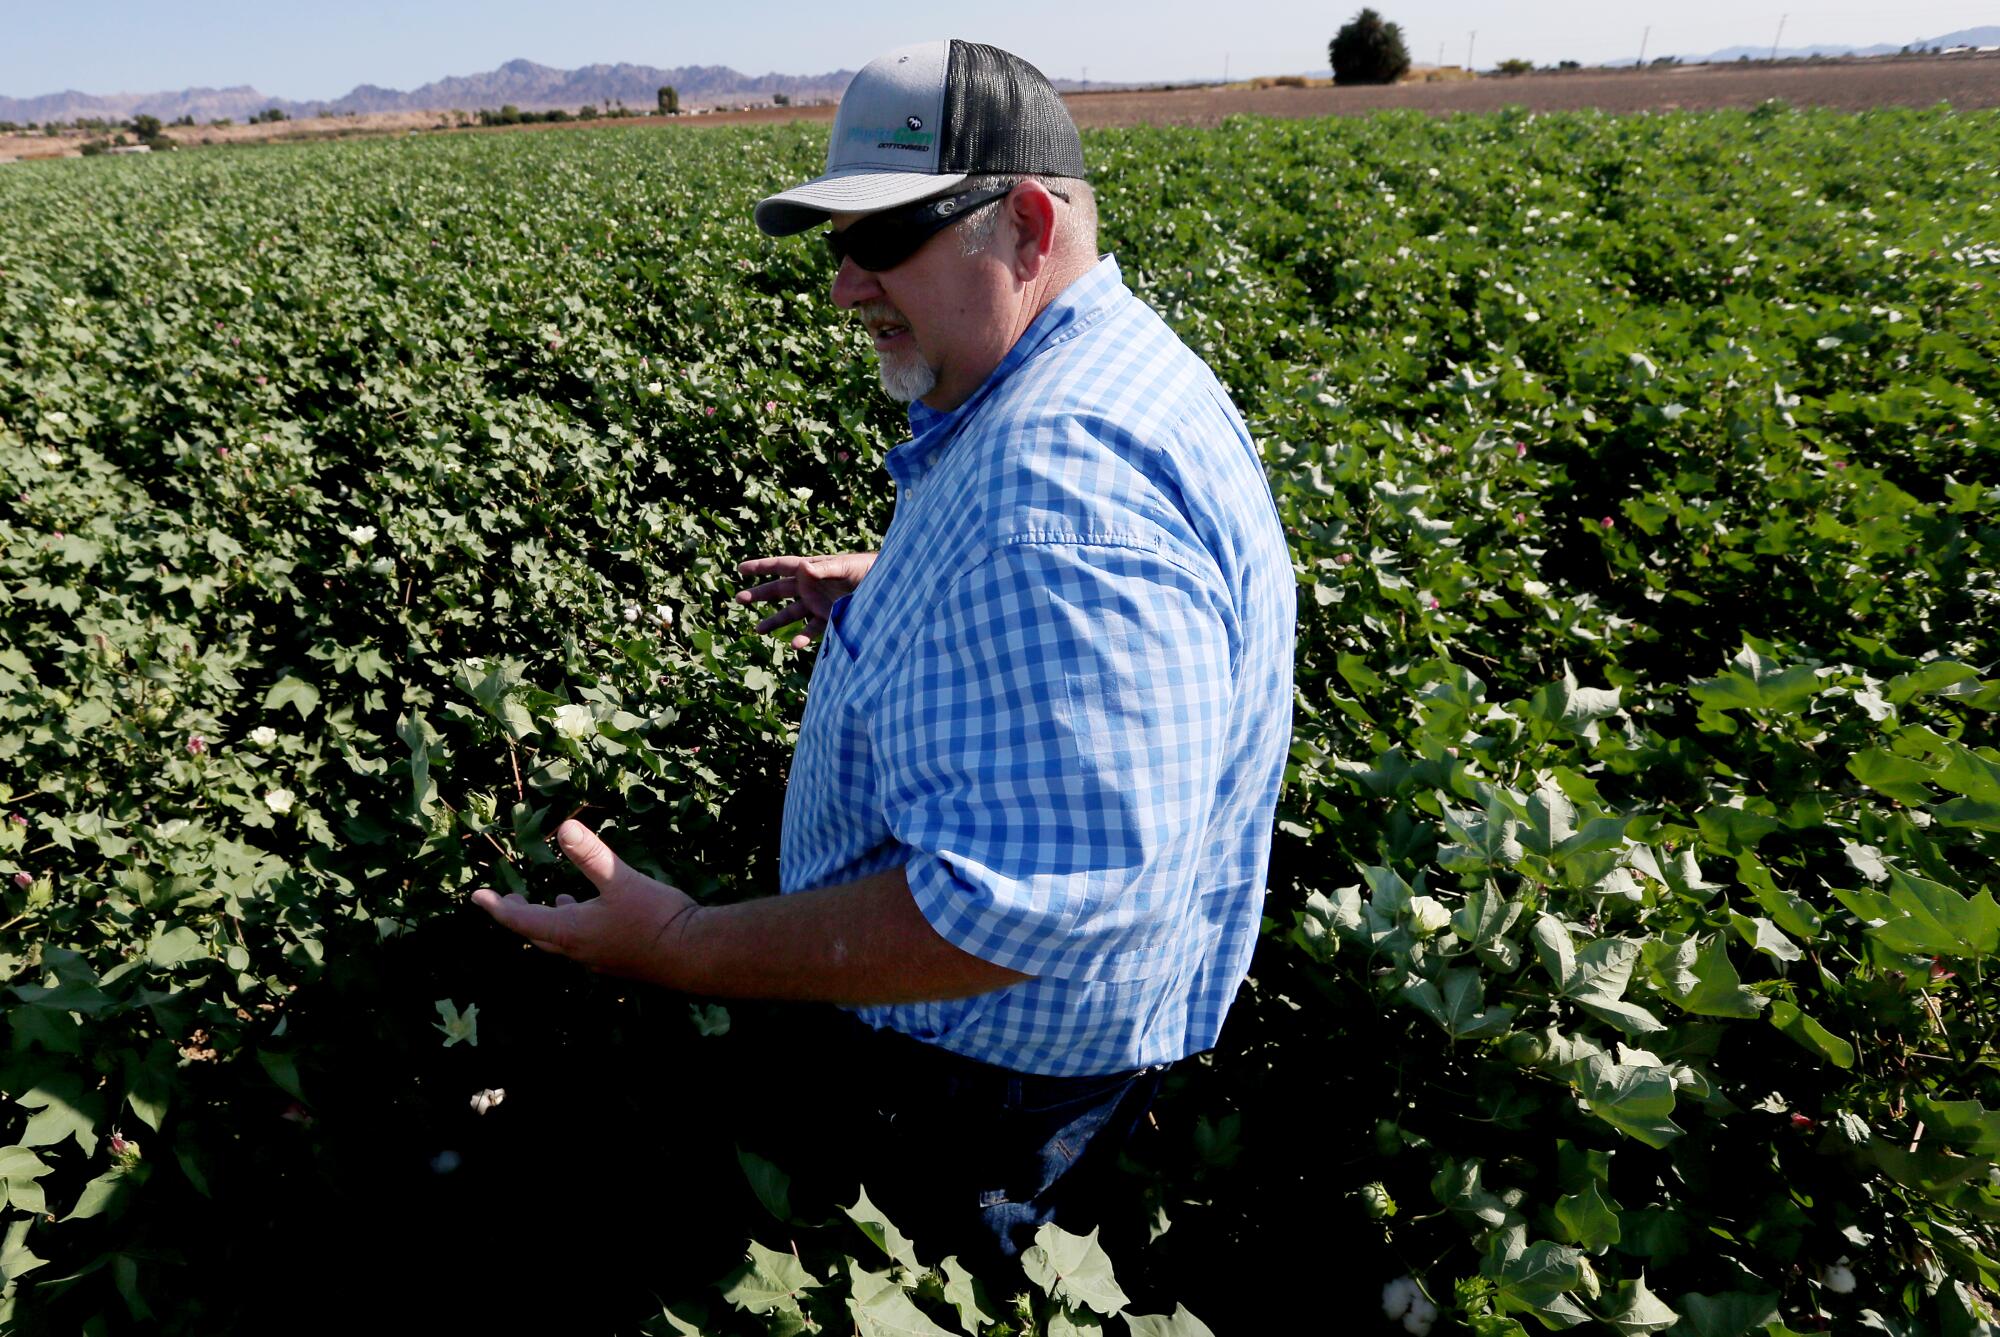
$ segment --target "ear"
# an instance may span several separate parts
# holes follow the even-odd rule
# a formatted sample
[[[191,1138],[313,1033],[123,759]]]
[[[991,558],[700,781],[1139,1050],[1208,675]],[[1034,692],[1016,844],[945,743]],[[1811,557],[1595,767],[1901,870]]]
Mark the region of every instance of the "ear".
[[[1022,182],[1009,194],[1002,206],[1007,212],[1012,232],[1012,245],[1008,257],[1016,279],[1024,283],[1032,281],[1041,275],[1054,249],[1057,218],[1055,200],[1039,182],[1030,179]]]

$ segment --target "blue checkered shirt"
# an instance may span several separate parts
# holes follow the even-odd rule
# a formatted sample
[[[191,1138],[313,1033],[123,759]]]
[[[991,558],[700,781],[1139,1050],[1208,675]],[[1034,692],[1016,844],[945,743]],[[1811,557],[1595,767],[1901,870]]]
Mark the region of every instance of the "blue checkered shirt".
[[[945,939],[976,957],[1036,978],[973,998],[854,1009],[863,1021],[1018,1071],[1050,1075],[1102,1074],[1178,1059],[1211,1047],[1248,967],[1260,921],[1277,795],[1289,745],[1296,581],[1268,483],[1248,431],[1213,374],[1123,282],[1107,256],[1039,315],[979,390],[949,414],[912,406],[912,438],[886,456],[898,500],[876,564],[857,592],[836,604],[817,654],[785,804],[780,866],[784,893],[843,883],[901,865],[920,911]]]

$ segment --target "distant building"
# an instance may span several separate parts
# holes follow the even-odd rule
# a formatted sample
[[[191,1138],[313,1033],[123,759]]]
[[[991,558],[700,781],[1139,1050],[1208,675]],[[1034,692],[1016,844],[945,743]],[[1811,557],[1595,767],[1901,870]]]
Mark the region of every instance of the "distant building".
[[[106,151],[111,154],[122,155],[149,154],[152,150],[148,145],[114,145]]]

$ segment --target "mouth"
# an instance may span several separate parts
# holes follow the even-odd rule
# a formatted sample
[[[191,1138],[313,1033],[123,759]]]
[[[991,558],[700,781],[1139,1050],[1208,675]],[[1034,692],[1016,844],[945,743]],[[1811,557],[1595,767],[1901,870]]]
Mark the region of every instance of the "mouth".
[[[894,346],[899,341],[909,338],[908,326],[892,322],[878,322],[870,324],[868,328],[877,349]]]

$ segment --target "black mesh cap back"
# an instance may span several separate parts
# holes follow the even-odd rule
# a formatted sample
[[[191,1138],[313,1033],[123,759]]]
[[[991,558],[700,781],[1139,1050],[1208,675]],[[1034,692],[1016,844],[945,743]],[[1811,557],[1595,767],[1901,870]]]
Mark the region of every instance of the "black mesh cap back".
[[[1086,175],[1079,134],[1059,94],[1037,68],[1000,48],[953,39],[951,43],[937,171],[945,173],[1030,174],[1081,178]]]

